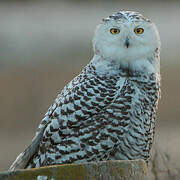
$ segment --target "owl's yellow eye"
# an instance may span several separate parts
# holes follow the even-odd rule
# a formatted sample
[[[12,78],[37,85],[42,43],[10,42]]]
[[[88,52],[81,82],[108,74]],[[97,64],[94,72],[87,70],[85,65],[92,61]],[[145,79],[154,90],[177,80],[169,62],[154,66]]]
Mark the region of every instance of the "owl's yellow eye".
[[[144,31],[144,29],[142,28],[135,28],[134,31],[136,34],[142,34]]]
[[[110,30],[111,34],[119,34],[120,32],[121,31],[117,28],[111,28]]]

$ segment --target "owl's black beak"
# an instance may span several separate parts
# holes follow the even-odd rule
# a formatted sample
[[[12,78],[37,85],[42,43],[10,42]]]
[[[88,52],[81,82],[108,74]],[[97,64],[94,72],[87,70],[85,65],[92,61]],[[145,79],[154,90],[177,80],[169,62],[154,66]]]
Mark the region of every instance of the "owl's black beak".
[[[129,42],[129,38],[127,37],[124,45],[128,48],[130,44]]]

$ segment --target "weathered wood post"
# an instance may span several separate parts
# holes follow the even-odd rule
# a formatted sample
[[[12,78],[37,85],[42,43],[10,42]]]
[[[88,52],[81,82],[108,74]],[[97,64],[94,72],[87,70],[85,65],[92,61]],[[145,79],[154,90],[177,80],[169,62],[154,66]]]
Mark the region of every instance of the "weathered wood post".
[[[126,160],[124,161],[110,161],[94,162],[81,164],[77,164],[57,165],[44,167],[35,169],[23,170],[19,170],[11,172],[7,171],[7,172],[0,173],[0,180],[143,180],[146,174],[147,170],[145,161],[141,160],[136,160],[128,161],[130,160]]]

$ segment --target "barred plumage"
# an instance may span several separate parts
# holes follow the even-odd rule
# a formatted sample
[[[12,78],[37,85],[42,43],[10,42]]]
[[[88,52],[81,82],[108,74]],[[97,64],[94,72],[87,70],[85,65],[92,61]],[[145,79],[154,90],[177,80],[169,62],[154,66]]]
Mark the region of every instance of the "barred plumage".
[[[46,114],[40,125],[32,144],[20,155],[11,167],[11,170],[18,168],[31,168],[55,164],[74,163],[93,161],[128,159],[140,159],[148,160],[151,147],[153,141],[155,124],[156,112],[160,89],[159,58],[159,40],[156,36],[156,42],[153,46],[152,51],[143,59],[138,59],[128,56],[126,60],[122,59],[121,55],[116,56],[117,51],[113,54],[114,58],[108,58],[113,52],[103,53],[106,45],[107,41],[103,41],[103,37],[98,37],[101,30],[101,26],[95,35],[94,44],[95,55],[91,62],[83,69],[81,73],[68,84],[64,88]],[[118,18],[110,17],[102,26],[112,26],[112,22],[117,24]],[[122,11],[120,18],[122,18],[124,12],[127,21],[132,23],[133,13]],[[136,57],[136,53],[129,49],[129,53]],[[144,20],[149,26],[150,21]],[[144,56],[144,52],[140,52],[140,55]],[[122,46],[127,50],[123,42]],[[142,15],[139,20],[143,21]],[[138,22],[137,14],[135,18]],[[101,44],[102,40],[104,44]]]

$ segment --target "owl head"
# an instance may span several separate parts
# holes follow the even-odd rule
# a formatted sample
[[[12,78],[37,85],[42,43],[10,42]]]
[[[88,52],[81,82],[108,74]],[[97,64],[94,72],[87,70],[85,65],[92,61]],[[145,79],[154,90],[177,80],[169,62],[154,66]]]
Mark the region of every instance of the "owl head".
[[[93,41],[93,45],[95,54],[99,56],[106,61],[111,61],[115,62],[120,65],[124,68],[129,68],[139,70],[138,68],[144,68],[138,66],[148,66],[147,64],[149,63],[149,69],[151,65],[156,66],[159,60],[160,46],[160,41],[159,34],[155,25],[148,19],[144,18],[141,14],[137,12],[127,11],[121,11],[116,13],[115,13],[103,20],[103,21],[96,29]]]

